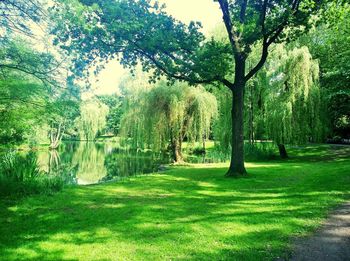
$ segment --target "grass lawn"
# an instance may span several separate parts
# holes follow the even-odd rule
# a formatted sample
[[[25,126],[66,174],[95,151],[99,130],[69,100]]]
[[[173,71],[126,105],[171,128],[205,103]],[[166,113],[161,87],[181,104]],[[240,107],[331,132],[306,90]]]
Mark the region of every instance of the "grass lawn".
[[[0,204],[0,260],[260,260],[269,260],[287,255],[293,237],[306,235],[316,228],[332,208],[349,198],[350,190],[350,148],[337,147],[331,148],[325,145],[320,147],[296,148],[290,150],[291,159],[287,162],[275,161],[252,163],[247,163],[249,177],[242,179],[228,179],[223,177],[228,164],[194,165],[186,167],[175,167],[165,173],[133,178],[122,182],[83,187],[72,187],[52,196],[35,196],[18,201],[2,200]]]

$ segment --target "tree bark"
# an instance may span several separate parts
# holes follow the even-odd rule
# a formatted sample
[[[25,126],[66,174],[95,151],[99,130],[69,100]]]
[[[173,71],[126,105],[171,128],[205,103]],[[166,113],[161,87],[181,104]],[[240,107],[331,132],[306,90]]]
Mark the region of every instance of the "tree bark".
[[[174,163],[182,163],[184,162],[182,154],[182,142],[175,138],[175,139],[172,140],[172,151]]]
[[[283,159],[287,159],[288,157],[288,155],[284,144],[278,144],[279,154],[280,152],[280,157]]]
[[[245,82],[241,81],[240,83],[235,85],[235,86],[232,90],[232,110],[231,114],[232,120],[232,141],[231,146],[232,150],[231,155],[231,160],[229,169],[226,174],[227,177],[237,177],[244,176],[247,174],[244,163],[244,145],[243,122],[243,116],[244,96],[244,92]]]

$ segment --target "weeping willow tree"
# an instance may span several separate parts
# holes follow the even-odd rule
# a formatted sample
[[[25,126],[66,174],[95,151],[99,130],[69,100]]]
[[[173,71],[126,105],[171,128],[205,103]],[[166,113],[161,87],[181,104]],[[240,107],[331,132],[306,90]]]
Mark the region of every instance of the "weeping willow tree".
[[[321,113],[320,108],[321,104],[319,84],[319,68],[318,61],[312,59],[312,57],[307,47],[295,48],[292,50],[288,51],[280,44],[276,49],[271,63],[268,64],[268,74],[270,91],[265,98],[266,118],[266,125],[268,134],[278,145],[281,157],[286,158],[287,154],[284,144],[301,144],[310,141],[319,141],[322,131],[320,117]]]
[[[170,150],[175,163],[183,161],[182,150],[182,142],[186,138],[191,142],[198,141],[202,141],[204,145],[209,136],[211,124],[217,113],[217,102],[215,96],[206,91],[203,87],[190,87],[184,83],[176,82],[173,86],[168,86],[164,81],[160,81],[158,84],[151,88],[141,90],[136,97],[134,96],[131,101],[128,101],[128,106],[122,118],[122,137],[131,139],[133,147],[140,148],[148,147],[154,150]]]
[[[219,150],[227,155],[231,154],[231,148],[232,132],[230,131],[232,127],[232,118],[228,116],[231,114],[232,107],[232,103],[231,92],[221,87],[223,89],[218,91],[214,90],[214,94],[216,97],[218,104],[218,116],[213,126],[214,137],[215,145]]]
[[[145,106],[144,104],[145,100],[143,96],[154,86],[143,79],[148,79],[148,75],[139,68],[134,71],[134,74],[125,76],[121,81],[119,85],[119,88],[124,99],[123,112],[121,117],[120,132],[121,139],[122,143],[126,143],[130,144],[131,148],[139,148],[143,149],[145,144],[143,139],[144,134],[143,130],[144,128],[145,114],[141,112]]]
[[[79,134],[81,140],[85,140],[89,141],[94,140],[101,131],[105,128],[106,124],[106,118],[108,114],[109,110],[108,106],[96,100],[89,100],[83,102],[80,107],[80,116],[77,120],[77,126]]]

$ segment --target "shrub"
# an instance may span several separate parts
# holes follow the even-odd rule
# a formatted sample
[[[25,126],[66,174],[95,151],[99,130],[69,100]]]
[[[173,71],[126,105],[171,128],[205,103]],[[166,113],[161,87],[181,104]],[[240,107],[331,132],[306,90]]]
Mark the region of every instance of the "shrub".
[[[0,160],[0,197],[15,196],[24,196],[32,194],[50,194],[61,190],[64,185],[64,181],[59,174],[49,174],[41,171],[35,154],[31,152],[26,155],[19,155],[16,151],[12,151],[5,154]]]
[[[206,154],[206,150],[202,147],[195,147],[191,152],[191,154],[198,155],[202,155]]]
[[[256,143],[245,143],[245,156],[246,160],[255,160],[253,161],[260,160],[270,160],[278,158],[278,153],[276,149],[276,145],[274,143],[268,142],[260,142]]]

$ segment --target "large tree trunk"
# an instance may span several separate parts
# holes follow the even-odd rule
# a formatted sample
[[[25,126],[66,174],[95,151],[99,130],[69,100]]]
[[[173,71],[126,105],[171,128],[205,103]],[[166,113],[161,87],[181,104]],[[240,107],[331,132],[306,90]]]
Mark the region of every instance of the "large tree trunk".
[[[235,86],[232,92],[233,97],[232,102],[233,102],[232,107],[232,111],[231,115],[232,119],[232,141],[231,145],[232,149],[230,166],[228,171],[226,174],[227,177],[238,177],[246,175],[246,171],[244,163],[244,146],[243,123],[243,117],[244,95],[244,89],[245,83],[240,84]]]
[[[175,163],[182,163],[184,162],[182,154],[182,142],[175,138],[175,139],[172,140],[171,148],[172,150],[172,154],[174,162]]]
[[[171,128],[170,133],[170,143],[171,141],[170,148],[171,152],[173,161],[175,163],[181,163],[183,162],[182,149],[182,140],[183,138],[181,134],[177,133],[175,135],[175,131]]]
[[[279,154],[280,152],[280,157],[283,159],[287,159],[288,157],[288,155],[284,144],[278,144]]]
[[[247,174],[244,163],[244,123],[243,111],[244,105],[244,89],[246,84],[245,77],[245,57],[238,55],[235,58],[235,81],[233,87],[231,88],[232,92],[232,110],[231,114],[232,124],[231,160],[229,169],[226,174],[227,177],[239,177],[244,176]]]

